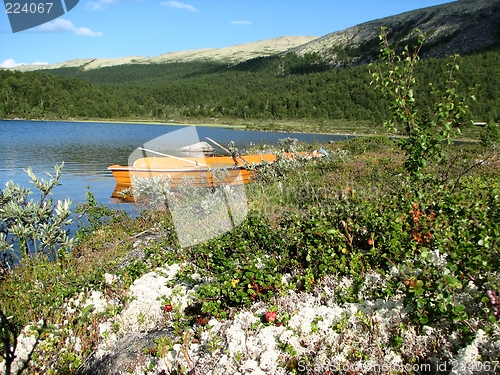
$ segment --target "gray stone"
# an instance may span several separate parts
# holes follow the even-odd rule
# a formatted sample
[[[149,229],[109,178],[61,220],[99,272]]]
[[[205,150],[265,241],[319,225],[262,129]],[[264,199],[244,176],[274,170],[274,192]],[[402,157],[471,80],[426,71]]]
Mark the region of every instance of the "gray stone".
[[[206,142],[202,141],[202,142],[195,143],[191,145],[186,146],[177,148],[177,151],[190,152],[214,152],[215,150],[211,145]]]
[[[97,358],[94,352],[82,365],[78,371],[77,375],[118,375],[134,373],[137,368],[148,366],[152,356],[148,352],[149,348],[153,350],[156,346],[155,339],[166,336],[173,340],[175,336],[172,329],[166,330],[158,330],[147,332],[140,332],[127,334],[119,340],[116,343],[102,358]]]
[[[141,248],[136,248],[128,253],[118,265],[117,268],[119,270],[124,269],[133,264],[140,261],[145,261],[146,255],[143,249]]]

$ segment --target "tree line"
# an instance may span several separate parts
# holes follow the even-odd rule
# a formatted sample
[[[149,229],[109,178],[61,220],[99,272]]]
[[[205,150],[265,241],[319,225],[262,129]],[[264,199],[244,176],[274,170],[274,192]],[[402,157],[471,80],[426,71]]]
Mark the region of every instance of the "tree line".
[[[370,67],[366,65],[336,69],[330,67],[314,54],[300,56],[290,55],[258,58],[234,65],[211,62],[196,62],[157,64],[138,64],[117,66],[85,71],[78,68],[64,68],[45,71],[23,72],[0,70],[0,118],[54,119],[115,118],[134,118],[166,120],[180,116],[200,118],[289,119],[309,119],[313,120],[334,119],[363,120],[379,125],[388,118],[388,101],[371,87]],[[500,121],[498,102],[500,95],[500,50],[460,57],[460,68],[455,77],[459,82],[459,89],[464,92],[475,86],[477,101],[470,103],[473,119],[483,121]],[[415,91],[424,106],[432,101],[428,81],[439,87],[445,84],[442,77],[449,58],[423,60],[417,69],[418,82],[423,82]]]

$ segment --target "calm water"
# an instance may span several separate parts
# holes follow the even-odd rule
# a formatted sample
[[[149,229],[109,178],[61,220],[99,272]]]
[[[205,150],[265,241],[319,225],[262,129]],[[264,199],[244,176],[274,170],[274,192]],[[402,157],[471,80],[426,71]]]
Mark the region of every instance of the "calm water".
[[[24,171],[29,165],[40,178],[47,172],[53,173],[53,166],[64,160],[65,164],[60,184],[54,192],[54,198],[59,199],[70,198],[77,203],[84,203],[87,185],[101,203],[109,205],[119,204],[117,200],[110,197],[115,185],[115,180],[106,168],[112,164],[127,165],[129,156],[134,149],[155,138],[185,127],[186,126],[172,126],[131,124],[19,121],[0,121],[0,189],[4,188],[6,181],[11,180],[25,187],[30,187],[29,178]],[[224,146],[233,140],[240,149],[246,149],[251,142],[275,145],[280,138],[293,137],[306,142],[316,141],[325,142],[332,140],[344,140],[346,136],[313,134],[261,132],[208,127],[196,127],[200,141],[208,136]]]

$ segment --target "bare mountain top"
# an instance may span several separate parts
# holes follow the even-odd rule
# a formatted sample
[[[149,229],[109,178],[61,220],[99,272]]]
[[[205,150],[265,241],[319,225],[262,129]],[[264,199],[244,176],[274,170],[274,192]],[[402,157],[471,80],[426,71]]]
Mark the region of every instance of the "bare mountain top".
[[[308,36],[295,36],[293,37],[282,37],[245,44],[241,44],[229,47],[217,49],[207,49],[192,51],[174,52],[161,55],[151,59],[152,62],[192,61],[193,60],[214,60],[234,62],[240,62],[257,57],[273,55],[282,52],[311,41],[318,37]]]
[[[390,31],[391,42],[397,46],[414,43],[409,39],[415,37],[414,32],[417,28],[428,35],[423,51],[424,57],[439,57],[454,53],[468,54],[480,51],[500,45],[500,0],[460,0],[441,5],[416,10],[368,22],[320,37],[304,36],[294,36],[282,37],[223,48],[211,48],[168,53],[153,57],[130,56],[121,58],[94,58],[73,60],[51,65],[29,65],[19,66],[12,69],[25,71],[29,70],[50,69],[65,67],[79,67],[85,70],[127,64],[141,64],[198,61],[217,61],[233,64],[254,58],[279,54],[294,53],[301,55],[308,53],[318,53],[332,66],[339,67],[369,63],[378,57],[379,41],[378,37],[381,26],[387,26]]]
[[[427,34],[424,57],[438,57],[448,55],[453,53],[466,54],[472,53],[489,48],[500,42],[500,0],[461,0],[436,6],[416,10],[368,22],[337,32],[331,33],[300,46],[294,48],[290,51],[300,55],[307,53],[318,53],[335,66],[355,65],[370,62],[378,55],[379,33],[381,26],[387,26],[391,32],[391,43],[398,45],[408,44],[416,29]]]
[[[218,61],[230,63],[236,63],[257,57],[267,56],[277,54],[288,50],[299,45],[309,42],[318,37],[310,36],[287,36],[277,38],[232,46],[223,48],[201,49],[167,53],[155,57],[149,58],[138,56],[131,56],[120,58],[92,58],[72,60],[60,63],[47,65],[25,65],[16,67],[12,69],[23,71],[45,69],[52,69],[64,67],[80,67],[85,70],[118,65],[131,64],[165,63],[174,62],[183,62],[199,60],[210,61]]]

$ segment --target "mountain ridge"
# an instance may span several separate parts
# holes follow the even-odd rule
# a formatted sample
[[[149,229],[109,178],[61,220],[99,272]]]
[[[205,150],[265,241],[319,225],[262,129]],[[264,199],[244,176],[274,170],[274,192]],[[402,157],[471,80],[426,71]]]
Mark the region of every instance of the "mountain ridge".
[[[294,48],[286,52],[301,55],[308,53],[317,53],[331,65],[338,67],[345,66],[358,65],[371,62],[377,58],[379,50],[379,33],[382,26],[388,27],[390,34],[390,42],[399,45],[409,44],[415,37],[415,30],[427,34],[423,57],[442,57],[453,53],[466,54],[478,52],[500,43],[500,0],[461,0],[435,6],[415,10],[367,22],[339,31],[331,33]]]
[[[321,37],[311,36],[286,36],[220,48],[208,48],[165,53],[154,57],[129,56],[118,58],[95,58],[79,59],[48,65],[22,65],[10,69],[24,71],[74,67],[86,70],[129,64],[161,64],[175,62],[208,61],[225,63],[232,65],[256,58],[277,55],[283,56],[291,53],[301,56],[308,54],[316,54],[331,67],[336,68],[365,64],[376,60],[379,52],[379,34],[381,26],[387,26],[390,32],[390,42],[400,47],[406,44],[411,44],[416,38],[414,31],[418,29],[427,35],[421,57],[442,57],[453,53],[470,54],[486,50],[500,45],[500,0],[459,0],[439,5],[419,9],[362,23]]]
[[[221,48],[209,48],[171,52],[165,53],[151,58],[139,56],[129,56],[118,58],[87,58],[71,60],[54,64],[38,65],[23,65],[10,68],[10,70],[30,71],[74,67],[86,70],[128,64],[143,64],[160,63],[198,61],[217,61],[225,63],[233,64],[254,58],[273,55],[287,51],[294,47],[305,43],[317,38],[317,36],[283,36],[280,37]]]

